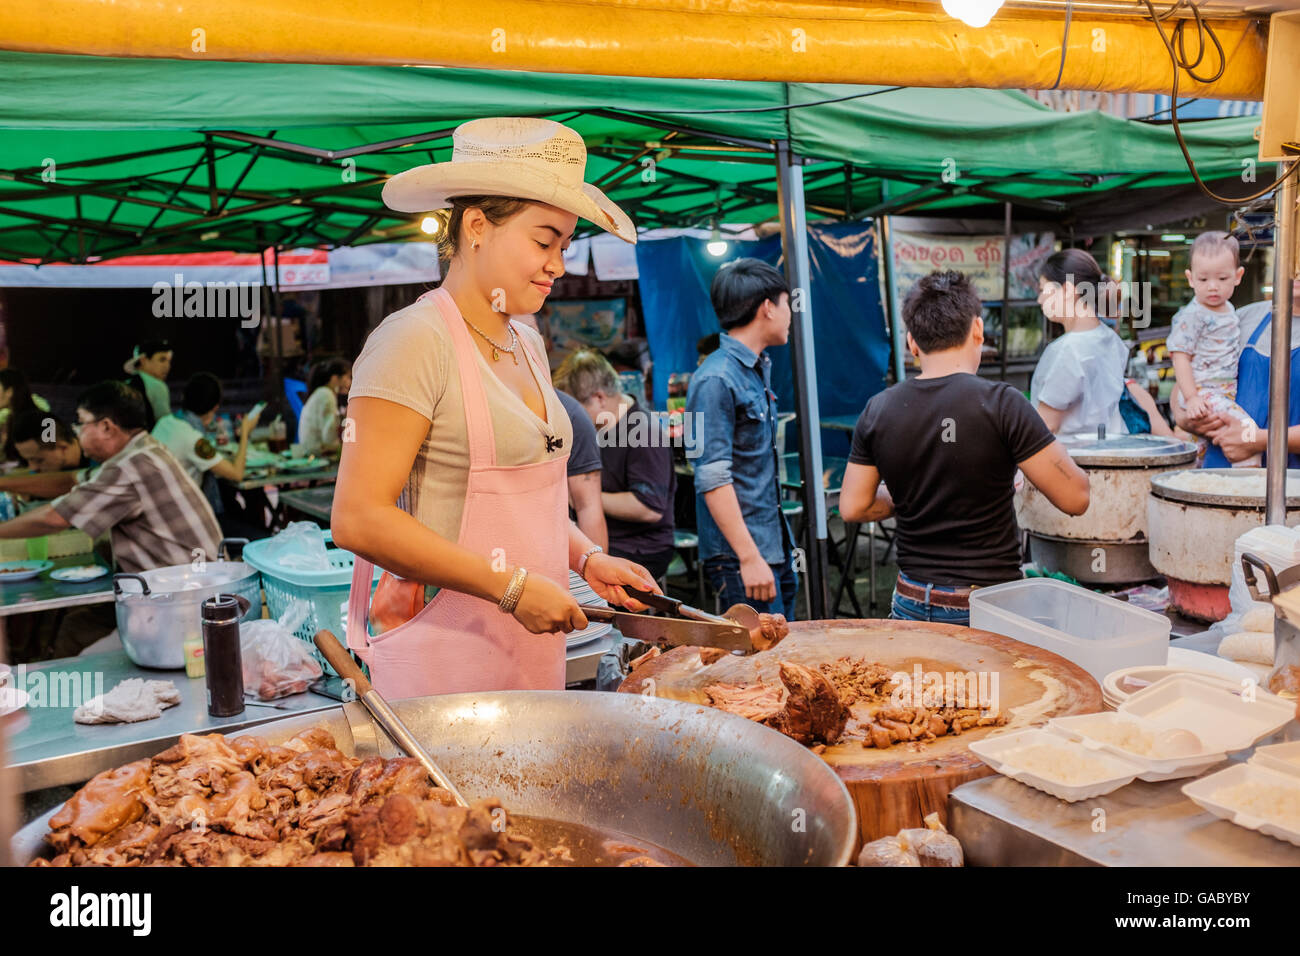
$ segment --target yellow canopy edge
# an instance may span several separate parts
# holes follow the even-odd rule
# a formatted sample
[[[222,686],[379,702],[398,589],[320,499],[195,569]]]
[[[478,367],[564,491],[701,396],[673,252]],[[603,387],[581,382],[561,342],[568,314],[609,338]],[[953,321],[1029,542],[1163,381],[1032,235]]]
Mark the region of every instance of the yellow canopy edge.
[[[486,0],[441,3],[424,0],[259,0],[255,3],[206,0],[9,0],[0,7],[0,48],[16,51],[136,57],[313,63],[445,66],[629,76],[876,84],[924,87],[1050,88],[1058,80],[1063,17],[1005,9],[986,28],[972,29],[944,14],[936,3],[731,0]],[[1169,93],[1172,75],[1169,57],[1152,23],[1132,17],[1106,17],[1079,11],[1073,17],[1060,89]],[[1179,95],[1239,99],[1262,99],[1268,28],[1262,20],[1227,19],[1212,21],[1229,59],[1222,79],[1205,87],[1182,76]],[[1204,62],[1218,66],[1213,49]]]

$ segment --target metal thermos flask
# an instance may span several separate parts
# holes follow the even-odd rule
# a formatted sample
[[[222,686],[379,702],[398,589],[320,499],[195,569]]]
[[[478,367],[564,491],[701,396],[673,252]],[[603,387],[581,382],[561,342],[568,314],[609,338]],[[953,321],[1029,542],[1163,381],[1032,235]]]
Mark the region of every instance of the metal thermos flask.
[[[201,607],[201,620],[205,662],[208,711],[211,716],[226,717],[241,714],[245,710],[239,620],[247,610],[247,603],[237,595],[219,594],[204,601]]]

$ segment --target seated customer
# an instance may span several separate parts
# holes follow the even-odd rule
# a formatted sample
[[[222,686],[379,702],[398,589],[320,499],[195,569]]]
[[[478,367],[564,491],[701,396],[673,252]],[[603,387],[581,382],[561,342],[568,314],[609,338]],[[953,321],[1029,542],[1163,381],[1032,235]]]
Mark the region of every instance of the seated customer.
[[[1009,383],[985,380],[977,375],[984,338],[980,298],[967,277],[951,271],[931,274],[915,284],[902,306],[909,351],[920,360],[921,375],[879,392],[868,403],[856,426],[839,504],[845,522],[866,522],[896,516],[899,575],[890,615],[894,618],[968,624],[970,590],[1021,578],[1020,542],[1013,502],[1015,474],[1018,468],[1054,505],[1072,516],[1085,513],[1089,503],[1089,480],[1026,399]]]
[[[171,412],[170,394],[166,381],[170,371],[174,353],[169,342],[161,337],[147,340],[135,347],[131,358],[124,363],[123,369],[133,381],[134,386],[145,398],[148,403],[149,428],[154,423]]]
[[[83,453],[78,439],[67,424],[42,411],[27,411],[16,415],[11,422],[9,447],[13,455],[23,460],[31,470],[13,472],[0,478],[0,490],[46,499],[54,498],[69,491],[77,482],[85,479],[92,463]]]
[[[10,430],[13,417],[28,411],[49,412],[50,406],[46,400],[32,392],[26,376],[21,370],[13,368],[0,369],[0,446],[8,447],[11,440]]]
[[[341,440],[338,407],[339,396],[348,394],[351,384],[351,369],[349,363],[336,359],[320,362],[313,368],[308,385],[308,395],[299,419],[298,440],[304,455],[319,455],[337,452],[341,446]]]
[[[171,452],[201,489],[216,513],[222,513],[221,499],[215,478],[223,478],[236,483],[243,480],[250,432],[256,427],[260,413],[245,415],[240,428],[238,449],[232,460],[219,454],[214,444],[205,434],[206,427],[211,424],[221,403],[222,389],[220,381],[213,374],[202,372],[193,376],[186,384],[181,409],[158,420],[150,433]]]
[[[556,387],[573,396],[596,427],[601,451],[601,497],[609,535],[609,553],[641,564],[656,578],[663,577],[674,555],[674,527],[673,506],[676,483],[670,444],[663,423],[631,396],[622,392],[617,372],[599,352],[583,349],[568,356],[554,375]]]
[[[120,382],[105,382],[88,389],[77,401],[77,429],[84,452],[103,462],[94,475],[54,501],[0,524],[0,538],[23,538],[48,535],[74,526],[94,538],[109,531],[116,566],[123,572],[138,572],[171,565],[187,564],[196,559],[216,560],[220,531],[210,505],[176,459],[144,429],[144,402],[133,389]]]

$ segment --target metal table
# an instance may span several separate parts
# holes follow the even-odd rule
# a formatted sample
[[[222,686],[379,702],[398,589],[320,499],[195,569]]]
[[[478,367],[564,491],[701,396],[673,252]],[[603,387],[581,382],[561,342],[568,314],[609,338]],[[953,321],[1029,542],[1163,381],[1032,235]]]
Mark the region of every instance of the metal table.
[[[291,490],[280,493],[279,500],[286,507],[328,524],[330,520],[334,493],[334,484],[329,484],[312,488]]]
[[[949,794],[949,829],[961,842],[969,866],[1300,866],[1300,848],[1214,817],[1183,796],[1180,788],[1194,778],[1153,783],[1136,781],[1109,794],[1071,804],[997,774],[962,785]],[[1283,731],[1259,744],[1280,742],[1287,736],[1300,738],[1300,727],[1293,721]],[[1230,757],[1244,761],[1254,749]],[[1224,763],[1206,772],[1213,773],[1231,764]]]
[[[173,744],[181,734],[231,733],[285,716],[329,710],[340,706],[338,701],[309,692],[279,699],[285,710],[249,705],[241,715],[225,718],[211,717],[207,712],[205,681],[189,679],[183,670],[154,670],[138,667],[121,651],[113,651],[14,667],[14,685],[33,693],[40,686],[45,704],[56,703],[66,706],[29,706],[24,713],[29,723],[7,738],[8,765],[16,768],[19,792],[84,782],[101,771],[156,754]],[[181,694],[181,703],[165,710],[159,718],[129,724],[83,725],[73,722],[72,713],[79,704],[131,677],[153,680],[172,680]],[[567,651],[566,683],[572,684],[594,679],[600,657],[622,636],[615,630],[600,639]]]
[[[281,487],[298,483],[332,483],[336,481],[338,472],[337,462],[324,467],[308,471],[275,471],[260,477],[247,477],[233,486],[241,490],[251,490],[260,488]]]
[[[94,553],[89,553],[51,559],[53,567],[35,578],[5,583],[0,575],[0,617],[60,608],[112,602],[114,598],[111,574],[90,581],[78,583],[57,581],[50,578],[49,573],[57,568],[102,563]]]

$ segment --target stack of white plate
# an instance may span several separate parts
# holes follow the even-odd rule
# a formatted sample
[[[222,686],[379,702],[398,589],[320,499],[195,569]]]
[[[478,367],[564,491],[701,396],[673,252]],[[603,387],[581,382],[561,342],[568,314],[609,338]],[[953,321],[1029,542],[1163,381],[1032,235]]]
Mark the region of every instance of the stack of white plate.
[[[4,723],[5,729],[10,735],[15,734],[27,727],[29,720],[24,710],[30,698],[26,691],[15,686],[11,671],[8,665],[0,664],[0,718]]]
[[[577,572],[569,571],[569,585],[570,593],[579,604],[584,604],[608,607],[608,602],[598,596],[586,581]],[[593,622],[585,629],[569,633],[566,637],[566,647],[570,648],[587,644],[604,636],[612,630],[612,624],[601,622]]]
[[[1235,662],[1202,652],[1179,648],[1169,648],[1166,665],[1140,665],[1117,670],[1107,675],[1102,684],[1103,700],[1106,709],[1115,710],[1133,694],[1172,674],[1197,674],[1225,678],[1236,684],[1243,680],[1253,680],[1254,676],[1249,669]]]

